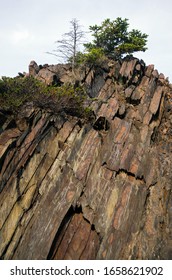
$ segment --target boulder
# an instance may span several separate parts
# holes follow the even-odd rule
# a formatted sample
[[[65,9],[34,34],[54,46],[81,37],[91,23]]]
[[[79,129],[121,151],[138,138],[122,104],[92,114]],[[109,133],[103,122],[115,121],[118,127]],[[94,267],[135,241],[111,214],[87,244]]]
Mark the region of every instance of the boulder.
[[[39,67],[35,61],[31,61],[29,65],[29,75],[32,76],[36,76],[36,73],[37,75],[39,71]]]

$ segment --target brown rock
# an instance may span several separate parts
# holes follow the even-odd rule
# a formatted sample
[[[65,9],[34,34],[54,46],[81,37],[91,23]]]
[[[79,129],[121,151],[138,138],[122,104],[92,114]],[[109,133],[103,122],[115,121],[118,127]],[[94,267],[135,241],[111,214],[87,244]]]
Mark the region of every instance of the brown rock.
[[[57,79],[56,75],[50,71],[48,70],[50,69],[44,68],[40,70],[37,76],[37,78],[43,82],[44,82],[48,85],[52,85],[55,84],[55,83]]]
[[[149,109],[151,113],[155,115],[160,105],[160,103],[163,91],[162,87],[159,86],[159,88],[158,86],[151,101]]]
[[[138,61],[138,59],[134,59],[127,61],[127,60],[123,62],[122,66],[119,73],[120,73],[121,76],[127,78],[129,81],[132,78],[134,69]]]
[[[78,68],[76,72],[78,84],[82,81],[90,96],[97,97],[93,99],[89,97],[85,104],[90,104],[94,110],[95,120],[89,121],[64,114],[56,115],[39,108],[35,108],[32,103],[25,104],[16,116],[4,111],[0,112],[0,213],[0,259],[36,259],[145,259],[171,259],[172,253],[172,216],[171,205],[172,201],[171,190],[172,143],[171,134],[172,129],[171,114],[171,87],[162,74],[158,74],[153,65],[145,67],[144,63],[134,58],[128,57],[121,62],[105,64],[94,69],[87,68]],[[33,61],[30,65],[30,74],[51,84],[56,81],[58,85],[67,82],[75,84],[70,65],[44,65],[40,70]]]
[[[29,75],[32,76],[36,76],[36,73],[37,75],[39,71],[39,67],[35,61],[31,61],[29,65]]]
[[[150,78],[151,75],[154,69],[154,65],[152,64],[150,65],[146,68],[145,75],[146,76]]]

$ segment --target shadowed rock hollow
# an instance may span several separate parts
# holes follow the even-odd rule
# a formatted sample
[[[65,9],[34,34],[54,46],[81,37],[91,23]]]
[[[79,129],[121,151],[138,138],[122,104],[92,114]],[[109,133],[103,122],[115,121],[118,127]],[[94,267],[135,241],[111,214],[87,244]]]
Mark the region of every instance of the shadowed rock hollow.
[[[78,76],[79,81],[85,85],[89,94],[91,106],[95,115],[95,121],[85,123],[77,117],[55,114],[26,104],[16,118],[6,112],[0,112],[0,122],[1,128],[0,143],[0,259],[172,259],[172,177],[171,173],[172,161],[172,87],[164,76],[154,69],[153,65],[145,66],[144,62],[134,58],[127,58],[120,63],[112,61],[101,67],[94,69],[83,69]],[[54,83],[61,84],[70,80],[72,76],[69,66],[65,65],[47,66],[39,68],[32,63],[30,67],[30,73],[49,84]]]

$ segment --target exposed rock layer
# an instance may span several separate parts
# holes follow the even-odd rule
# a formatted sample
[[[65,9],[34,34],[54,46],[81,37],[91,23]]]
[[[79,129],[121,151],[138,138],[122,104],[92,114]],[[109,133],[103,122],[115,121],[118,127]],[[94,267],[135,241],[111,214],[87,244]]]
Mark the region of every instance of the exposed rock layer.
[[[102,68],[84,70],[79,80],[87,86],[90,97],[96,97],[90,102],[96,117],[95,123],[84,123],[76,117],[58,116],[27,104],[20,113],[16,120],[11,115],[0,113],[1,128],[0,141],[0,253],[1,259],[172,259],[172,197],[171,193],[172,183],[171,169],[172,163],[172,104],[171,87],[166,79],[154,69],[153,65],[146,67],[143,61],[133,58],[118,62],[112,62]],[[57,80],[60,84],[67,81],[67,76],[71,74],[68,68],[63,67],[63,75],[59,76],[59,67],[54,67],[53,76],[49,75],[47,84]],[[46,78],[46,73],[51,67],[47,66],[43,69],[37,69],[35,73],[31,68],[31,74]]]

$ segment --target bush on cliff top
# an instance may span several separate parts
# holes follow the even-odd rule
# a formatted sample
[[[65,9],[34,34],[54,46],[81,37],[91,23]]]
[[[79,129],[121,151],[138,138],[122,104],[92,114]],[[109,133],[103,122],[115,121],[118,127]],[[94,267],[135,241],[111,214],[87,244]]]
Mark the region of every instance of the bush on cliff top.
[[[0,81],[0,107],[5,110],[10,110],[14,111],[22,105],[27,101],[32,100],[35,95],[43,89],[43,85],[40,84],[38,80],[34,79],[33,77],[21,78],[15,78],[3,77]]]
[[[13,78],[3,77],[0,81],[0,110],[8,110],[16,113],[20,111],[20,107],[27,102],[31,102],[32,101],[34,105],[39,107],[43,109],[46,109],[55,113],[65,112],[65,113],[82,117],[87,117],[89,110],[84,108],[84,102],[86,98],[86,94],[83,87],[76,87],[70,84],[65,84],[59,87],[51,86],[47,86],[33,77],[29,76],[24,78],[20,77]]]

